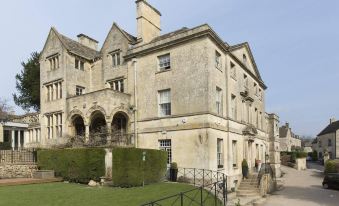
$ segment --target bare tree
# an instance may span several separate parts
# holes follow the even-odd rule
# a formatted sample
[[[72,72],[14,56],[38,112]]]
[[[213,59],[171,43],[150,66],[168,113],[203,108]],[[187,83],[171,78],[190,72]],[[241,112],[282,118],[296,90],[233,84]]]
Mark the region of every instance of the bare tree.
[[[8,121],[12,117],[14,112],[13,113],[13,109],[10,105],[9,107],[7,100],[1,99],[0,97],[0,123],[4,123]]]

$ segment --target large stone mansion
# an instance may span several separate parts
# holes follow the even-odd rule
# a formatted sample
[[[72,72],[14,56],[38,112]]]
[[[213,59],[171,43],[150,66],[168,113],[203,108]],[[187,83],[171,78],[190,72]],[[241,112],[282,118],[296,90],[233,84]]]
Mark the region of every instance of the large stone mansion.
[[[265,91],[267,87],[261,77],[248,43],[230,45],[224,42],[209,25],[205,24],[192,28],[183,28],[161,36],[160,12],[144,0],[137,0],[137,36],[130,35],[114,22],[101,48],[98,48],[98,41],[83,34],[78,34],[78,41],[74,41],[58,32],[55,28],[51,28],[40,58],[41,99],[40,126],[29,127],[24,145],[34,147],[49,147],[64,143],[69,137],[80,136],[88,142],[92,134],[99,132],[104,128],[112,134],[107,137],[109,141],[114,139],[114,134],[119,134],[119,138],[126,138],[125,143],[140,148],[148,148],[166,150],[169,154],[169,162],[177,162],[179,167],[200,168],[223,171],[230,177],[231,184],[236,184],[241,178],[241,161],[246,158],[253,169],[256,160],[264,161],[268,153],[270,160],[279,169],[279,157],[276,153],[279,149],[279,140],[278,116],[265,112]]]

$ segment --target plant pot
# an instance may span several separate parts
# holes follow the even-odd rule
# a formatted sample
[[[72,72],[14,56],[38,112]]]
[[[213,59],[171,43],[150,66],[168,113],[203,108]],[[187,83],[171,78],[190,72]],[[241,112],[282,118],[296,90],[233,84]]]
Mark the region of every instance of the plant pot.
[[[177,182],[177,179],[178,169],[170,169],[170,181],[175,182]]]
[[[247,178],[248,176],[248,168],[246,167],[242,167],[242,171],[243,177]]]

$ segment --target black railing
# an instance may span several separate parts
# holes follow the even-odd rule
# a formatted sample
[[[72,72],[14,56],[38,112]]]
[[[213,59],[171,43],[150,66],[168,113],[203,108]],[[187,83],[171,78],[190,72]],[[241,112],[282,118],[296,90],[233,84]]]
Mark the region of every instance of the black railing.
[[[15,164],[32,164],[36,162],[37,162],[37,154],[36,150],[32,149],[33,150],[17,150],[19,151],[13,150],[0,150],[0,163]]]
[[[197,187],[193,189],[173,195],[156,200],[142,205],[143,206],[205,206],[225,206],[227,202],[227,176],[223,173],[205,169],[185,168],[179,168],[178,170],[177,181],[183,183],[187,183]]]

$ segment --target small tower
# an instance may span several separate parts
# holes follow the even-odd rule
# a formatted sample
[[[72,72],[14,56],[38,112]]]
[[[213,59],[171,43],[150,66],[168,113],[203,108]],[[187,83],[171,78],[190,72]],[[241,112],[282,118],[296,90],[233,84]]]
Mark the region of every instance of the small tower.
[[[269,143],[269,154],[270,158],[269,161],[275,173],[276,178],[281,176],[280,163],[280,151],[279,132],[279,118],[276,114],[272,113],[273,114],[267,114],[268,127]]]

